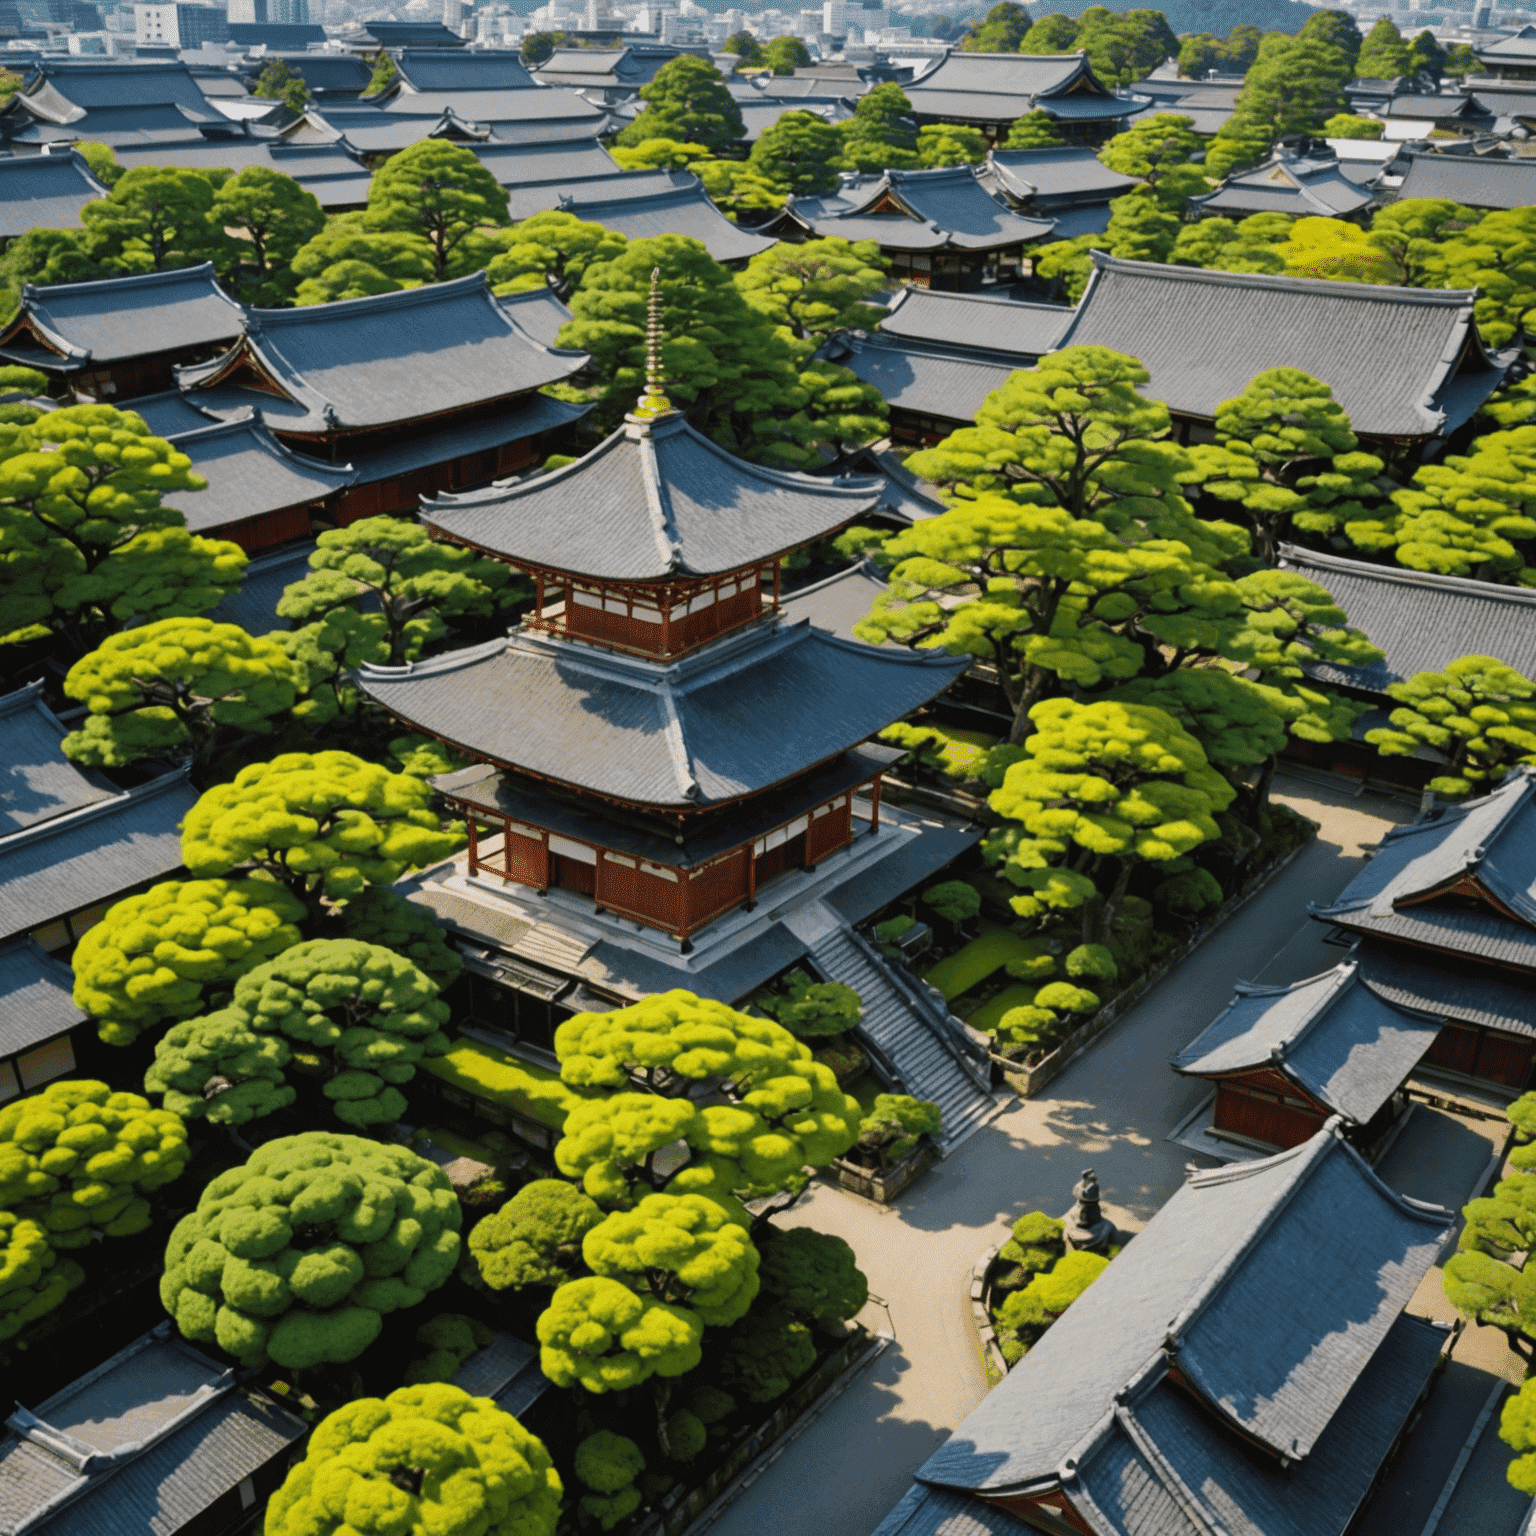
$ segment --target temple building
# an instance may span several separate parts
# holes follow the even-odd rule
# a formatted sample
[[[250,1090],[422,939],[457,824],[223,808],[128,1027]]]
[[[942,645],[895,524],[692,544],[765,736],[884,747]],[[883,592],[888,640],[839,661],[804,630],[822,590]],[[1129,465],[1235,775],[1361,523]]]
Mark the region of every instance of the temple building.
[[[0,250],[33,228],[81,228],[80,210],[86,203],[106,197],[108,190],[91,171],[83,156],[74,148],[51,154],[16,156],[0,160]]]
[[[1327,217],[1344,219],[1363,224],[1380,200],[1376,187],[1380,172],[1368,163],[1341,163],[1333,151],[1300,153],[1290,148],[1279,146],[1268,161],[1252,169],[1235,172],[1210,193],[1189,199],[1189,213],[1195,218],[1219,216],[1239,221],[1255,214],[1276,212],[1296,217]]]
[[[548,440],[590,409],[539,393],[543,386],[568,378],[585,363],[585,354],[553,349],[519,324],[520,303],[495,298],[482,271],[456,280],[386,294],[297,309],[244,311],[243,332],[232,348],[205,365],[177,370],[177,383],[187,405],[211,420],[230,423],[257,414],[281,444],[303,458],[354,469],[355,479],[333,502],[336,523],[413,507],[420,496],[479,484],[533,464],[548,451]],[[253,515],[280,510],[270,505],[251,509]],[[543,317],[544,301],[527,312]]]
[[[1079,144],[1029,149],[994,149],[989,153],[981,175],[982,182],[1030,217],[1053,221],[1052,240],[1061,240],[1104,231],[1111,215],[1109,202],[1140,185],[1139,180],[1107,168],[1089,146]]]
[[[513,565],[534,587],[533,608],[507,637],[400,667],[362,667],[358,687],[397,718],[475,760],[434,782],[469,828],[468,853],[402,888],[457,929],[471,966],[469,1013],[524,1049],[547,1050],[554,1022],[575,1009],[613,1006],[676,986],[737,1004],[796,962],[861,992],[865,1036],[888,1079],[944,1105],[948,1145],[995,1111],[982,1046],[912,978],[890,966],[854,927],[975,844],[975,829],[881,806],[882,775],[901,754],[868,738],[944,691],[967,659],[873,648],[786,618],[781,598],[784,557],[828,538],[879,505],[882,483],[778,472],[736,458],[693,429],[653,386],[638,409],[595,450],[561,470],[423,503],[421,518],[437,535]]]
[[[987,186],[978,167],[960,166],[916,171],[889,171],[880,176],[845,178],[841,190],[823,197],[789,197],[784,212],[770,228],[787,238],[830,237],[876,242],[888,261],[893,282],[951,291],[974,291],[985,284],[1012,283],[1020,275],[1026,246],[1052,237],[1054,221],[1023,216]]]

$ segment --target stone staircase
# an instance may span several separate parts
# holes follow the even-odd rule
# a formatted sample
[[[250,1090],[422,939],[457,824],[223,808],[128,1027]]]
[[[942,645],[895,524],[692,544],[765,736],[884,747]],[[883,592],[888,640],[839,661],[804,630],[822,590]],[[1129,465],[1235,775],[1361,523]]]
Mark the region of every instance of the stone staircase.
[[[890,963],[852,927],[840,925],[821,935],[809,949],[808,962],[823,980],[845,984],[859,993],[864,1015],[856,1033],[905,1094],[938,1103],[944,1115],[939,1150],[945,1156],[996,1113],[1010,1096],[993,1091],[985,1050],[965,1033],[963,1024],[951,1018],[940,999],[920,981]]]

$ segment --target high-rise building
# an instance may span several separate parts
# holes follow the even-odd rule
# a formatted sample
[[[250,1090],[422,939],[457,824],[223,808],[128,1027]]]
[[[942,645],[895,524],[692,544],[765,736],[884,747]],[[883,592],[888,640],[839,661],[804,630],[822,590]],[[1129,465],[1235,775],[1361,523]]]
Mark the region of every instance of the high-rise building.
[[[158,44],[178,48],[198,48],[205,42],[216,43],[225,41],[229,38],[228,15],[224,7],[193,0],[169,0],[169,3],[134,4],[135,43],[150,45]]]
[[[723,13],[722,18],[728,30],[728,35],[733,35],[738,32],[746,29],[746,15],[744,11],[739,9],[728,9]]]
[[[850,12],[852,8],[846,0],[824,0],[821,12],[821,31],[833,36],[842,36],[847,33],[850,23]]]

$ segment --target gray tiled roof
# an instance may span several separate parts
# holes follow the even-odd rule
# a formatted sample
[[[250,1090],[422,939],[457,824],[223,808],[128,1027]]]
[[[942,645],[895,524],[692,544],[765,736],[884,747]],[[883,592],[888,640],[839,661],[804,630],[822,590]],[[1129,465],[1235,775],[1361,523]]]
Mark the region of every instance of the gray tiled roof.
[[[1298,216],[1344,217],[1367,208],[1377,199],[1375,191],[1361,186],[1342,170],[1336,159],[1305,160],[1283,153],[1255,169],[1230,175],[1214,192],[1189,200],[1199,215],[1246,215],[1264,212],[1282,212]]]
[[[1418,957],[1412,950],[1383,939],[1364,938],[1356,947],[1361,979],[1371,991],[1396,1007],[1438,1021],[1446,1019],[1476,1024],[1527,1037],[1536,1037],[1536,1005],[1533,1005],[1529,980],[1489,967],[1455,961],[1447,957]]]
[[[956,348],[1020,355],[1025,367],[1053,349],[1060,334],[1073,319],[1073,311],[1067,307],[966,293],[953,293],[906,287],[898,292],[878,327],[883,335],[943,344]]]
[[[936,95],[966,94],[1011,99],[1015,117],[1031,109],[1036,99],[1062,95],[1081,81],[1090,82],[1087,94],[1111,95],[1094,77],[1083,53],[1033,55],[953,51],[936,68],[905,90],[916,111],[929,116],[934,110],[929,104]]]
[[[546,346],[555,347],[559,330],[573,317],[570,308],[548,288],[498,296],[497,302],[504,307],[520,327]]]
[[[72,120],[71,114],[58,112],[59,101],[88,113],[110,108],[132,108],[148,103],[184,106],[216,121],[189,67],[179,61],[159,60],[148,62],[94,62],[44,58],[37,62],[35,79],[24,88],[25,104],[39,113]]]
[[[20,1536],[173,1536],[201,1517],[209,1507],[296,1444],[306,1432],[304,1424],[269,1401],[237,1391],[233,1375],[173,1336],[169,1323],[161,1325],[31,1412],[20,1409],[6,1422],[12,1433],[0,1442],[0,1531]]]
[[[1308,669],[1319,679],[1382,694],[1390,684],[1424,671],[1441,671],[1448,663],[1465,655],[1490,655],[1528,676],[1536,677],[1536,591],[1458,577],[1415,571],[1281,545],[1278,564],[1327,588],[1347,614],[1351,625],[1361,629],[1384,651],[1384,660],[1366,667],[1341,667],[1326,662]]]
[[[821,235],[841,235],[851,239],[877,239],[883,247],[898,249],[945,249],[983,250],[1042,239],[1052,233],[1053,221],[1019,215],[988,189],[977,166],[962,166],[920,171],[892,171],[877,180],[857,185],[830,199],[791,198],[787,206],[795,219]],[[888,196],[908,211],[909,218],[869,211]]]
[[[35,227],[80,228],[79,210],[86,203],[105,196],[108,190],[95,178],[81,154],[73,150],[63,153],[17,156],[0,159],[0,238],[15,238]]]
[[[1364,1370],[1451,1228],[1452,1213],[1411,1203],[1390,1191],[1343,1140],[1336,1120],[1303,1145],[1263,1160],[1191,1175],[1126,1249],[917,1472],[921,1482],[995,1493],[1058,1476],[1058,1469],[1114,1408],[1116,1398],[1175,1343],[1177,1363],[1223,1415],[1271,1444],[1296,1440],[1303,1459]]]
[[[45,286],[24,285],[20,312],[0,338],[0,355],[26,347],[30,358],[40,354],[29,327],[41,333],[68,361],[61,366],[109,363],[149,355],[227,344],[240,334],[244,310],[217,285],[211,262],[197,266],[156,273],[79,283]]]
[[[658,168],[627,172],[614,165],[606,174],[567,182],[545,180],[519,185],[508,185],[508,217],[514,223],[540,212],[555,210],[572,211],[572,200],[578,196],[587,202],[615,205],[679,193],[692,195],[699,187],[698,179],[687,172]],[[711,236],[719,235],[712,222],[708,227]],[[612,216],[606,215],[600,222],[612,224]]]
[[[210,126],[212,109],[201,113],[180,105],[149,105],[101,108],[79,119],[61,123],[44,120],[32,122],[10,134],[11,139],[22,145],[62,144],[74,142],[86,136],[115,150],[120,147],[169,143],[184,139],[199,128]]]
[[[970,424],[988,394],[1000,388],[1023,363],[1019,357],[995,353],[991,357],[932,344],[873,335],[841,338],[826,348],[824,354],[878,390],[890,406]]]
[[[445,493],[422,505],[422,521],[455,539],[517,563],[588,577],[635,581],[658,580],[671,575],[716,575],[746,567],[826,535],[873,508],[878,487],[868,479],[840,482],[763,467],[736,457],[695,430],[679,412],[651,422],[628,421],[580,460],[551,472],[466,493]]]
[[[1357,1124],[1366,1124],[1394,1094],[1438,1036],[1439,1024],[1397,1012],[1363,983],[1357,962],[1351,959],[1325,973],[1282,987],[1239,982],[1235,999],[1189,1045],[1170,1059],[1175,1069],[1190,1076],[1221,1077],[1273,1066],[1324,1106]]]
[[[1536,60],[1536,27],[1526,24],[1511,35],[1491,43],[1477,45],[1474,51],[1478,58],[1491,58],[1497,61],[1511,62],[1529,59]]]
[[[0,838],[0,940],[38,928],[56,919],[113,898],[133,888],[167,876],[181,867],[179,824],[198,797],[179,770],[113,797]]]
[[[43,700],[43,683],[38,681],[0,698],[0,736],[6,745],[0,768],[0,834],[6,834],[117,796],[121,792],[96,773],[84,771],[64,757],[59,747],[66,729]]]
[[[215,419],[191,405],[179,391],[172,390],[151,395],[137,397],[125,403],[124,409],[130,409],[141,416],[152,433],[165,438],[207,427],[215,423]]]
[[[362,40],[370,40],[394,48],[421,47],[425,46],[458,49],[466,46],[466,41],[440,22],[418,21],[398,21],[382,18],[376,18],[363,21],[364,33]],[[354,46],[361,39],[350,38]]]
[[[178,371],[178,381],[195,403],[224,418],[243,407],[257,407],[277,431],[323,435],[348,428],[376,427],[444,413],[533,390],[571,375],[586,361],[582,353],[558,352],[533,340],[494,299],[483,271],[459,279],[370,297],[288,310],[248,310],[244,340],[220,360]],[[218,383],[219,375],[248,355],[288,398]]]
[[[1397,288],[1257,274],[1238,274],[1131,261],[1093,252],[1094,271],[1060,346],[1103,345],[1139,358],[1152,376],[1144,391],[1182,414],[1210,419],[1221,402],[1239,396],[1255,374],[1278,365],[1298,367],[1329,384],[1359,434],[1414,438],[1445,432],[1469,417],[1502,380],[1507,363],[1488,359],[1472,326],[1472,292]]]
[[[497,1397],[510,1386],[516,1376],[531,1363],[536,1364],[539,1357],[539,1348],[498,1329],[491,1343],[479,1349],[465,1361],[452,1379],[452,1384],[474,1396]]]
[[[273,49],[268,48],[265,60],[277,59],[286,64],[291,72],[301,77],[311,92],[326,96],[356,95],[366,90],[371,80],[372,71],[368,62],[357,54]]]
[[[813,626],[846,640],[856,640],[852,628],[866,616],[876,599],[885,593],[887,584],[867,561],[861,561],[816,583],[800,588],[783,600],[783,610],[790,620],[808,619]]]
[[[1369,1493],[1386,1456],[1402,1432],[1447,1345],[1446,1329],[1406,1314],[1395,1321],[1306,1461],[1291,1467],[1245,1449],[1232,1437],[1217,1433],[1198,1405],[1163,1378],[1147,1383],[1127,1399],[1081,1461],[1066,1491],[1079,1516],[1104,1536],[1330,1536],[1344,1531]]]
[[[381,103],[378,111],[384,119],[397,118],[424,121],[437,114],[450,115],[461,122],[484,126],[492,124],[584,119],[596,125],[605,117],[604,109],[591,103],[574,91],[557,88],[542,87],[531,89],[403,92]]]
[[[1089,146],[1070,145],[1032,149],[994,149],[989,153],[987,164],[1001,189],[1041,211],[1079,203],[1106,202],[1138,185],[1138,179],[1108,169]]]
[[[1390,828],[1372,860],[1329,905],[1312,905],[1312,916],[1345,928],[1525,968],[1536,968],[1536,768],[1518,768],[1492,792],[1444,811],[1436,820]],[[1455,902],[1421,899],[1465,877],[1476,881],[1511,917],[1489,907],[1477,910]]]
[[[0,1058],[25,1051],[81,1024],[87,1016],[73,1004],[73,975],[68,965],[55,960],[31,940],[23,939],[0,945]]]
[[[398,72],[404,84],[419,92],[443,91],[536,89],[537,85],[515,51],[500,49],[483,51],[426,49],[405,47],[395,57]]]
[[[826,103],[791,99],[765,102],[744,101],[738,104],[744,128],[743,142],[753,143],[776,124],[781,117],[789,112],[807,112],[828,123],[836,124],[849,120],[853,114],[851,106],[841,101]]]
[[[288,626],[276,613],[276,606],[287,586],[303,579],[309,574],[308,558],[317,546],[312,539],[255,557],[249,563],[240,587],[222,600],[209,616],[215,622],[236,624],[251,634],[262,635]]]
[[[678,234],[699,240],[714,259],[721,262],[743,261],[772,247],[776,241],[733,225],[708,198],[700,183],[650,197],[602,200],[588,196],[584,184],[577,183],[569,202],[562,201],[560,206],[577,217],[623,233],[631,240],[667,234]]]
[[[590,136],[528,144],[485,143],[469,146],[501,185],[514,188],[551,183],[569,183],[620,175],[622,169],[603,146]]]
[[[1529,159],[1502,160],[1486,156],[1416,154],[1397,194],[1401,199],[1446,198],[1465,205],[1485,209],[1511,209],[1536,204],[1536,162]],[[1536,97],[1531,97],[1527,109],[1536,112]]]
[[[208,486],[200,492],[173,494],[170,499],[184,512],[189,530],[204,534],[270,512],[319,501],[356,481],[357,475],[349,464],[333,465],[294,452],[275,438],[258,416],[209,425],[176,436],[174,446],[191,457],[194,471],[208,478]]]
[[[708,805],[755,793],[840,753],[939,694],[964,668],[965,660],[931,653],[893,652],[835,639],[804,624],[755,624],[666,666],[584,645],[522,634],[396,668],[366,666],[358,672],[359,688],[398,717],[462,747],[474,756],[631,803],[671,806]]]
[[[876,1529],[871,1536],[1026,1536],[1033,1528],[1024,1525],[1005,1510],[945,1489],[935,1488],[916,1483]]]
[[[275,170],[296,180],[328,210],[353,207],[366,203],[372,174],[346,149],[345,141],[291,143],[275,139],[207,138],[197,135],[161,144],[120,146],[115,153],[125,168],[166,165],[198,170],[228,169],[238,171],[254,166]]]
[[[1467,119],[1494,116],[1475,95],[1458,95],[1396,95],[1389,100],[1381,110],[1386,117],[1403,117],[1428,120],[1439,120],[1447,118]]]

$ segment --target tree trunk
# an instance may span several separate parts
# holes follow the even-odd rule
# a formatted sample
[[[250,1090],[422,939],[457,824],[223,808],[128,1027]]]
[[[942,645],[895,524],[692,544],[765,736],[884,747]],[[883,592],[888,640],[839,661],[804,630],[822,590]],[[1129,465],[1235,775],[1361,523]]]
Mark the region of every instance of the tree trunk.
[[[1110,895],[1106,898],[1101,918],[1099,939],[1099,943],[1107,943],[1113,929],[1113,923],[1119,907],[1126,894],[1133,867],[1132,859],[1126,858],[1121,860],[1121,867]]]

